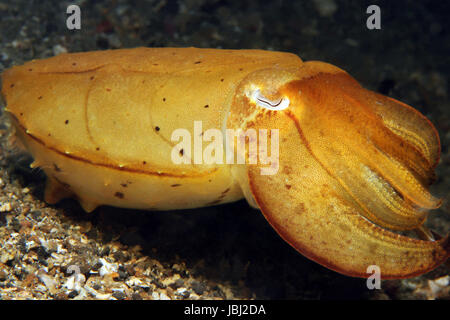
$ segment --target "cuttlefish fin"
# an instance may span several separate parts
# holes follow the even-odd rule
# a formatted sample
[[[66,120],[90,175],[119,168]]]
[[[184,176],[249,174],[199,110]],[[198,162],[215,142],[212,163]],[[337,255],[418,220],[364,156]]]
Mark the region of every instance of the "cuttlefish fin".
[[[57,204],[60,200],[72,197],[74,194],[70,189],[70,187],[57,178],[50,175],[46,175],[48,176],[46,183],[44,194],[44,201],[50,204]]]

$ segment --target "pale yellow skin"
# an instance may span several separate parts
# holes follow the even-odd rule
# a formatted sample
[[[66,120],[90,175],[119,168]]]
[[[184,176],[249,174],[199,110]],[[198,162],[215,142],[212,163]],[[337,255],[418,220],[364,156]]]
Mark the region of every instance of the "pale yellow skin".
[[[248,74],[271,65],[282,67],[291,67],[301,64],[301,60],[293,54],[253,50],[225,51],[218,55],[216,50],[201,50],[193,48],[184,50],[139,48],[134,50],[122,50],[84,54],[61,55],[48,61],[32,61],[23,69],[13,68],[6,79],[25,89],[21,95],[6,96],[9,110],[13,110],[28,131],[28,137],[23,137],[36,159],[34,166],[42,167],[50,179],[50,184],[58,186],[58,181],[69,184],[85,210],[90,211],[103,204],[132,208],[161,210],[193,208],[239,200],[243,196],[241,189],[231,174],[229,165],[177,165],[171,161],[171,151],[175,143],[171,142],[171,133],[178,128],[186,128],[193,133],[194,120],[202,120],[204,130],[211,128],[222,128],[237,86]],[[18,80],[21,71],[39,76],[39,82],[45,87],[37,86],[33,78]],[[46,200],[52,203],[59,201],[58,190],[51,189],[47,191]],[[32,110],[20,101],[34,101]],[[61,170],[55,170],[54,163]]]
[[[433,170],[439,158],[439,142],[435,129],[424,117],[410,107],[366,90],[339,68],[320,62],[304,62],[294,54],[256,50],[224,50],[185,48],[139,48],[133,49],[60,55],[51,59],[32,61],[3,73],[3,94],[18,137],[35,159],[32,167],[41,167],[49,178],[44,199],[51,204],[70,196],[76,197],[87,212],[101,205],[158,210],[192,208],[231,202],[245,197],[252,206],[259,208],[281,236],[304,255],[336,271],[353,276],[365,277],[368,265],[379,265],[384,278],[410,277],[429,271],[447,259],[449,254],[448,238],[437,241],[415,240],[395,234],[383,228],[398,230],[422,229],[428,211],[439,206],[440,202],[429,194],[427,188],[433,177]],[[175,143],[170,140],[174,129],[185,128],[193,134],[194,121],[203,121],[203,129],[276,128],[280,130],[280,150],[279,173],[269,177],[260,174],[261,165],[215,164],[174,164],[170,156]],[[259,107],[249,96],[256,87],[271,101],[288,97],[291,105],[285,110],[275,111]]]

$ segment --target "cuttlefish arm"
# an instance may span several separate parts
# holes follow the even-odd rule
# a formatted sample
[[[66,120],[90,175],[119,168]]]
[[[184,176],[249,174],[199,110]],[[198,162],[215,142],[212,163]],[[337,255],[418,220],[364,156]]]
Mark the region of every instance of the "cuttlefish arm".
[[[440,146],[438,135],[429,121],[418,112],[405,104],[364,89],[344,71],[328,64],[317,62],[306,62],[298,70],[262,71],[252,75],[242,83],[233,103],[228,121],[230,127],[279,130],[279,156],[278,171],[272,175],[260,174],[264,164],[249,165],[246,170],[247,179],[242,179],[247,198],[258,206],[268,221],[284,239],[305,256],[333,270],[350,276],[367,277],[368,266],[375,265],[380,267],[382,279],[405,278],[425,273],[447,260],[450,250],[448,236],[437,241],[418,240],[397,234],[392,230],[408,230],[421,229],[430,209],[438,208],[441,202],[429,193],[428,185],[433,179],[435,166],[439,158]],[[272,110],[260,101],[289,101],[289,106],[281,110]],[[257,100],[252,93],[256,90],[266,100]]]

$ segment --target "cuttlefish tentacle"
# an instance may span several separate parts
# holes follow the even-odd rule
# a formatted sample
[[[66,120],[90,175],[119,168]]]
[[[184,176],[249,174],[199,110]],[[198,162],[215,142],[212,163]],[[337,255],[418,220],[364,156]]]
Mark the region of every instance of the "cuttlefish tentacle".
[[[381,122],[386,126],[367,127],[370,138],[369,142],[373,143],[379,152],[387,154],[389,158],[402,162],[423,182],[429,182],[434,177],[433,164],[427,157],[429,149],[427,144],[423,141],[419,141],[412,138],[413,136],[398,123],[404,123],[397,120],[395,128],[399,128],[396,132],[388,126],[381,116],[377,114],[375,122]],[[358,105],[359,108],[364,109],[371,105],[374,101],[369,99],[371,92],[362,88],[357,91],[366,93],[365,99],[358,99],[350,95],[348,91],[341,86],[339,89],[335,89],[336,93],[342,95],[351,105]],[[406,110],[401,113],[403,114],[411,112]],[[373,118],[374,115],[367,115]],[[390,139],[385,139],[387,135]],[[341,82],[345,81],[344,77]],[[386,105],[384,109],[388,109]]]
[[[418,111],[410,106],[400,101],[363,88],[355,79],[351,77],[343,70],[329,64],[318,61],[311,61],[304,63],[304,68],[310,70],[308,74],[315,74],[315,70],[319,72],[332,73],[338,80],[341,92],[351,92],[351,98],[358,103],[363,103],[365,107],[371,109],[383,122],[391,131],[417,148],[428,161],[433,168],[437,165],[440,155],[440,142],[439,135],[436,129],[428,119]]]
[[[390,130],[420,150],[421,154],[427,159],[433,169],[438,163],[440,155],[440,141],[439,136],[436,130],[429,120],[413,108],[397,100],[369,91],[365,90],[361,92],[365,97],[368,104],[375,112],[381,116],[384,123]]]
[[[234,120],[236,127],[245,122],[245,128],[280,128],[279,172],[272,176],[262,176],[259,171],[260,165],[249,166],[247,171],[249,188],[255,201],[267,219],[280,235],[301,253],[333,270],[352,276],[367,277],[367,266],[380,265],[383,279],[415,276],[432,269],[447,259],[450,251],[448,236],[436,241],[418,240],[396,234],[392,230],[423,230],[428,211],[439,206],[442,201],[430,195],[426,181],[430,181],[438,153],[435,144],[439,142],[434,133],[434,129],[425,129],[425,137],[421,139],[411,138],[420,135],[419,129],[403,125],[401,114],[423,126],[432,126],[410,109],[400,104],[389,110],[388,116],[382,117],[383,108],[391,107],[395,100],[383,100],[385,105],[371,106],[381,98],[362,88],[347,74],[334,67],[328,72],[326,64],[314,69],[305,62],[304,67],[310,69],[298,73],[298,80],[291,77],[280,87],[276,95],[290,100],[288,109],[276,112],[261,112],[249,121]],[[234,103],[236,114],[247,114],[241,110],[246,103],[250,109],[259,107],[250,101],[238,98]],[[396,120],[396,129],[386,123]]]
[[[386,133],[386,127],[390,130],[391,139],[382,139],[374,142],[378,144],[390,143],[390,147],[385,144],[384,148],[389,148],[391,155],[397,158],[400,155],[402,161],[406,161],[411,166],[425,173],[425,171],[428,178],[434,178],[434,174],[433,170],[436,166],[439,160],[440,152],[440,145],[439,136],[435,128],[428,119],[415,109],[408,105],[394,99],[363,88],[355,79],[351,77],[344,71],[331,65],[322,62],[312,61],[304,64],[304,69],[317,70],[327,70],[330,77],[330,71],[333,71],[334,83],[339,83],[333,87],[337,96],[342,95],[347,100],[351,100],[353,105],[359,105],[360,109],[368,109],[375,113],[370,116],[376,116],[381,120],[385,127],[379,126],[377,130],[384,130],[384,134],[374,136],[373,138],[379,137],[383,138]],[[403,144],[405,140],[410,144]]]
[[[290,153],[289,157],[280,157],[280,172],[275,176],[261,176],[257,167],[250,167],[248,173],[252,194],[260,209],[271,224],[283,238],[304,255],[329,268],[347,275],[363,277],[367,277],[367,268],[371,265],[380,266],[383,279],[410,277],[432,269],[447,259],[450,248],[448,238],[437,241],[421,241],[398,235],[380,227],[365,218],[361,208],[342,185],[328,173],[312,154],[307,152],[308,146],[298,147],[298,141],[302,134],[295,123],[290,127],[286,122],[283,126],[293,141],[281,146],[280,154]]]
[[[302,105],[295,114],[303,133],[305,141],[310,145],[311,151],[322,164],[343,186],[366,211],[367,217],[382,226],[398,230],[413,229],[422,224],[426,215],[423,209],[433,209],[438,207],[441,201],[430,194],[422,181],[429,178],[432,166],[415,146],[391,131],[377,114],[362,101],[357,101],[353,98],[349,98],[352,94],[351,87],[346,82],[354,81],[350,76],[343,72],[339,74],[319,73],[311,78],[291,82],[282,89],[289,96],[295,96],[295,92],[303,92],[297,99],[297,104]],[[420,175],[407,159],[419,159],[425,168]]]

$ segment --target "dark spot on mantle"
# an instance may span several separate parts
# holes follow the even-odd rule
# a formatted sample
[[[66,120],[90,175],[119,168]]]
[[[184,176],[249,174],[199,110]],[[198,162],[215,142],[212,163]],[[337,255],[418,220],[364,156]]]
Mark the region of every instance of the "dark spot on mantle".
[[[123,199],[124,198],[124,194],[121,192],[117,192],[113,195],[116,197],[120,199]]]

